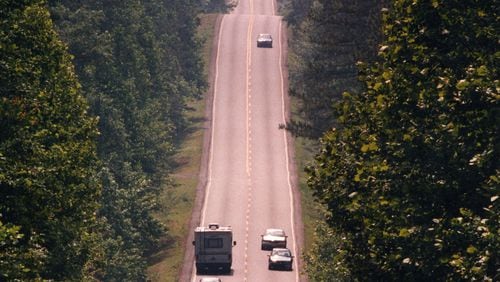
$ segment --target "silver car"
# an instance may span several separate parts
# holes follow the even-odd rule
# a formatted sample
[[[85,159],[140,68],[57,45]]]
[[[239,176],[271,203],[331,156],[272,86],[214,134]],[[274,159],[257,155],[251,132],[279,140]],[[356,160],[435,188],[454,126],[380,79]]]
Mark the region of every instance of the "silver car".
[[[274,248],[286,248],[287,244],[287,236],[284,231],[284,230],[276,228],[268,228],[270,229],[266,229],[265,233],[261,236],[261,249],[264,250],[270,250]]]
[[[283,269],[291,271],[292,270],[293,260],[294,257],[289,249],[285,248],[274,248],[269,256],[268,264],[268,268],[269,270],[274,269]]]
[[[269,34],[259,34],[257,40],[257,47],[265,47],[272,48],[273,40],[271,35]]]

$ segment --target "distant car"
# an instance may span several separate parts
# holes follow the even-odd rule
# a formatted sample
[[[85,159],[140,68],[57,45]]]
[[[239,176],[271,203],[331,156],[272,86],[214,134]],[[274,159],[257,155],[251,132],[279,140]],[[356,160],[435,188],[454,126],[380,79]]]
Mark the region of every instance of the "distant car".
[[[257,47],[265,47],[272,48],[273,40],[271,35],[269,34],[259,34],[257,40]]]
[[[273,248],[270,255],[269,254],[268,267],[269,270],[274,269],[278,269],[292,270],[293,260],[293,256],[290,250],[286,248]]]
[[[215,277],[204,277],[206,278],[202,278],[198,281],[203,282],[221,282],[223,281],[219,278]]]
[[[284,231],[284,230],[276,228],[268,228],[270,229],[266,229],[265,234],[261,235],[262,240],[261,241],[261,249],[264,250],[270,250],[274,248],[286,248],[287,242],[287,236]]]

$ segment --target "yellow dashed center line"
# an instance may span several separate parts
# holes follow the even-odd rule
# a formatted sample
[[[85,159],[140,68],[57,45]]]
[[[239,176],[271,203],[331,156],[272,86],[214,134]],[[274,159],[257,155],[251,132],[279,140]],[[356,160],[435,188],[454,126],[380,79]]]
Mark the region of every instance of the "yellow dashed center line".
[[[248,281],[248,255],[250,216],[252,201],[252,191],[251,172],[252,168],[251,163],[252,157],[251,136],[252,132],[251,127],[251,112],[252,114],[251,105],[251,78],[252,36],[254,19],[253,12],[253,1],[249,0],[250,4],[250,12],[247,33],[247,40],[246,69],[246,118],[246,162],[247,184],[247,199],[246,218],[245,222],[246,226],[245,230],[245,238],[244,271],[244,281]]]

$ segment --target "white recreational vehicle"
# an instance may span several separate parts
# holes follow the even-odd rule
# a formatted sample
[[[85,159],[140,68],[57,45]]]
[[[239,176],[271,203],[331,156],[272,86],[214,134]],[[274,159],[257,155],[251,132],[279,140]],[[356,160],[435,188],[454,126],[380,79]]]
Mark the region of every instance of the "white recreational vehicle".
[[[229,226],[221,226],[215,223],[211,223],[206,227],[196,227],[194,234],[194,241],[192,242],[195,248],[195,261],[197,273],[200,273],[204,271],[220,271],[228,274],[231,270],[232,260],[232,248],[236,245],[236,241],[232,241],[232,228]]]

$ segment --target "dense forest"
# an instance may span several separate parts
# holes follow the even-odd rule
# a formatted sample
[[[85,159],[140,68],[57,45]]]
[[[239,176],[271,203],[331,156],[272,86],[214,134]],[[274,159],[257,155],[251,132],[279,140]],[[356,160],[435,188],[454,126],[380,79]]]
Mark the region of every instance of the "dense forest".
[[[383,1],[324,1],[296,0],[289,3],[289,12],[286,19],[293,29],[293,40],[290,44],[293,51],[290,60],[290,95],[298,98],[301,102],[301,115],[295,118],[288,124],[288,128],[297,135],[309,137],[317,139],[334,124],[335,119],[331,106],[341,98],[341,94],[345,91],[357,91],[362,86],[357,77],[357,61],[372,61],[377,53],[377,44],[380,40],[380,12]]]
[[[169,174],[174,164],[171,158],[188,125],[185,115],[188,98],[200,98],[205,88],[200,51],[201,41],[194,36],[198,25],[198,13],[206,9],[222,9],[219,1],[171,0],[75,1],[71,0],[1,0],[0,5],[0,161],[0,280],[41,280],[64,281],[92,280],[105,281],[146,281],[147,256],[157,249],[161,237],[168,236],[168,230],[151,215],[158,207],[156,195],[171,184]]]
[[[311,281],[426,281],[498,281],[500,265],[498,252],[500,248],[499,217],[500,170],[498,166],[500,122],[498,85],[498,3],[492,0],[484,1],[435,0],[423,1],[397,0],[392,1],[292,0],[287,18],[293,32],[291,67],[291,95],[299,98],[302,115],[295,118],[288,126],[296,135],[320,139],[320,149],[311,165],[307,166],[308,184],[316,200],[325,209],[325,219],[317,225],[315,245],[305,255],[306,271]]]

